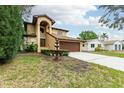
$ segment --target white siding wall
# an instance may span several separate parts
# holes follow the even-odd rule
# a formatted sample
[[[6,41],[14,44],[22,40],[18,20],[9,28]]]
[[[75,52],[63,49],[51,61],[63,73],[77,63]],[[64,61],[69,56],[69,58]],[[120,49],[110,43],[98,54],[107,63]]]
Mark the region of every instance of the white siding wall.
[[[98,44],[101,44],[101,47],[104,47],[102,43],[100,41],[96,40],[94,41],[92,41],[88,43],[88,51],[95,51],[95,48],[98,47]],[[91,48],[91,44],[95,44],[95,47],[93,48]]]
[[[120,50],[122,50],[122,42],[118,41],[113,44],[109,45],[105,45],[105,49],[111,51],[111,50],[115,50],[115,45],[117,45],[117,50],[119,50],[119,44],[120,46]]]
[[[101,47],[105,48],[104,47],[103,43],[96,39],[97,40],[87,41],[89,42],[85,43],[85,45],[82,49],[82,51],[95,51],[95,48],[98,47],[98,44],[101,44]],[[91,44],[94,44],[96,46],[93,48],[91,48]]]
[[[120,46],[120,50],[122,50],[122,42],[120,41],[115,42],[114,44],[104,45],[103,43],[96,39],[97,40],[93,40],[86,42],[84,47],[81,45],[82,46],[81,51],[95,51],[95,48],[98,47],[98,44],[101,44],[101,48],[102,47],[106,50],[112,51],[110,50],[115,50],[115,45],[117,45],[117,50],[119,50],[119,44]],[[93,48],[91,48],[91,44],[95,44],[95,47]]]
[[[108,51],[114,50],[114,45],[105,45],[105,50],[110,50]]]

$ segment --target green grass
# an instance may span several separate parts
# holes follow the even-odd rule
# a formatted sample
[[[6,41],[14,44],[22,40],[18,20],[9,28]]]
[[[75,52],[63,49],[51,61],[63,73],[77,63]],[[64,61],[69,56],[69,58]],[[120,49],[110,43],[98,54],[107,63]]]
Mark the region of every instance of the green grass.
[[[112,56],[124,58],[124,50],[122,54],[121,52],[123,51],[100,51],[98,52],[91,52],[94,53],[103,55]],[[120,53],[119,54],[119,52],[120,52]]]
[[[60,62],[56,62],[52,61],[51,57],[47,57],[42,55],[34,54],[18,54],[12,61],[6,64],[2,65],[0,65],[0,87],[38,87],[63,87],[61,88],[68,87],[75,87],[73,88],[79,87],[83,88],[88,87],[124,87],[124,72],[119,71],[115,70],[102,66],[85,62],[68,57],[63,57]]]

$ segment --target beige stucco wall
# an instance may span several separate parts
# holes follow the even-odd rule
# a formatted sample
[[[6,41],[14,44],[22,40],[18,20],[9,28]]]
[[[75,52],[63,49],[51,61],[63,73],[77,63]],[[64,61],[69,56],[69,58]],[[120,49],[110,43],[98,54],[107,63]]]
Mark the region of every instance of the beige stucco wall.
[[[52,24],[51,20],[47,19],[49,18],[43,17],[38,17],[36,25],[36,30],[37,40],[38,48],[38,52],[41,52],[40,41],[40,23],[44,21],[48,23],[48,25],[46,27],[46,32],[51,33],[52,29]],[[47,36],[46,39],[46,46],[47,44],[48,46],[47,41],[49,42],[49,40],[47,40]]]
[[[80,51],[83,51],[84,49],[83,44],[85,43],[81,42],[80,43]]]
[[[24,44],[29,43],[31,44],[33,41],[36,45],[36,37],[25,37],[24,40]]]
[[[80,42],[80,51],[82,51],[82,44],[84,43]]]
[[[55,49],[55,47],[54,46],[56,41],[55,38],[48,34],[46,34],[46,47],[48,47],[50,49]]]
[[[28,35],[35,34],[36,34],[35,27],[35,26],[31,24],[27,24],[27,33]]]
[[[57,32],[60,32],[62,36],[66,36],[67,34],[68,33],[60,30],[54,29],[52,29],[52,33],[59,35],[61,35]]]
[[[36,35],[35,25],[29,24],[27,24],[27,35]],[[25,37],[24,40],[24,45],[26,42],[30,43],[34,42],[36,45],[37,43],[36,37]]]

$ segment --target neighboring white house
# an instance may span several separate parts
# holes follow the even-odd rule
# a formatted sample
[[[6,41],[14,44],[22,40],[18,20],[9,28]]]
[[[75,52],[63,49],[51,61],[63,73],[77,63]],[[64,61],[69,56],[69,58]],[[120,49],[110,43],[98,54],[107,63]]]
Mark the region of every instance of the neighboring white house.
[[[103,43],[99,40],[98,39],[94,39],[92,40],[88,40],[83,44],[82,45],[82,51],[95,51],[95,48],[99,46],[104,47]]]
[[[114,50],[122,50],[122,42],[118,40],[110,40],[112,41],[109,40],[104,42],[104,48],[107,50],[111,50],[109,51]]]
[[[92,39],[94,40],[87,40],[84,44],[83,42],[81,50],[84,51],[95,51],[95,48],[99,47],[98,46],[103,48],[103,49],[111,51],[112,50],[122,50],[122,42],[118,40],[111,40],[103,41],[96,39]]]

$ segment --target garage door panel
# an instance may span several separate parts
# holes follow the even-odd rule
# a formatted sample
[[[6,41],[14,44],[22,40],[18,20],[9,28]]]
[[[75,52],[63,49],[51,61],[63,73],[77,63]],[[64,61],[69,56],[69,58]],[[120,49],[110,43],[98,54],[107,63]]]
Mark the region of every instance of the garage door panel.
[[[61,41],[60,44],[60,49],[65,49],[73,52],[78,51],[80,51],[80,43],[78,42],[65,42]]]

